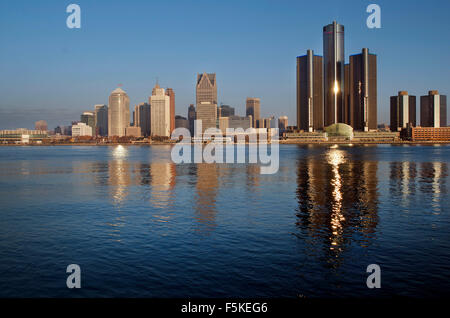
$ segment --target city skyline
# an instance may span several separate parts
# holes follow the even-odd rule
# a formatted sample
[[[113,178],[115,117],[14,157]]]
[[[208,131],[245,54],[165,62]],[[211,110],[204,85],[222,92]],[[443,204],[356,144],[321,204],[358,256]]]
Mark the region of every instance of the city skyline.
[[[209,4],[196,13],[194,9],[203,6],[201,1],[192,5],[188,12],[194,19],[182,19],[183,23],[190,21],[185,30],[179,28],[181,21],[168,28],[162,27],[162,35],[156,34],[152,28],[133,21],[127,25],[117,19],[126,6],[113,1],[108,7],[79,0],[82,11],[83,24],[81,30],[69,30],[65,25],[65,7],[54,2],[43,3],[41,7],[28,11],[23,3],[1,6],[1,21],[9,31],[0,32],[0,36],[5,42],[14,41],[15,47],[5,47],[0,53],[3,74],[0,92],[5,97],[0,104],[0,128],[33,127],[35,120],[46,119],[50,129],[79,118],[79,114],[97,104],[106,104],[110,90],[122,83],[130,98],[130,105],[136,105],[146,101],[157,76],[163,87],[171,87],[177,92],[176,115],[186,116],[188,106],[196,101],[192,78],[199,70],[218,74],[218,104],[228,104],[235,108],[238,114],[244,114],[246,96],[257,96],[261,98],[261,117],[286,115],[292,119],[290,124],[295,126],[296,110],[296,94],[295,57],[304,54],[309,49],[314,49],[314,54],[323,55],[321,28],[335,19],[345,26],[345,62],[349,63],[349,55],[361,52],[361,47],[368,47],[379,56],[378,71],[378,123],[389,123],[389,97],[404,89],[416,96],[426,95],[430,89],[448,94],[450,83],[447,69],[441,66],[449,57],[447,35],[441,32],[439,16],[450,7],[449,3],[436,3],[433,7],[417,2],[409,9],[410,2],[400,1],[396,3],[379,1],[382,11],[382,29],[369,29],[365,26],[367,3],[325,2],[321,4],[308,3],[302,8],[302,3],[285,2],[281,7],[268,2],[255,2]],[[211,39],[210,47],[199,50],[195,44],[202,38],[201,33],[208,34],[215,30],[199,31],[199,23],[194,18],[216,11],[221,16],[230,14],[233,7],[240,9],[232,12],[237,16],[231,25],[217,27],[218,37]],[[115,32],[125,35],[136,29],[137,35],[125,37],[125,47],[114,51],[104,49]],[[161,49],[151,52],[134,48],[138,45],[147,46],[140,41],[147,36],[156,36],[162,43]],[[185,13],[185,3],[174,5],[174,15],[163,26]],[[135,2],[133,6],[133,17],[138,19],[148,4]],[[263,23],[269,9],[275,13],[274,22],[268,26]],[[249,12],[255,12],[252,19],[257,25],[251,25],[245,18]],[[270,47],[264,42],[270,39],[275,41]],[[115,20],[111,25],[106,19],[110,16]],[[34,50],[25,50],[25,45],[32,45]],[[421,17],[420,26],[412,22]],[[186,47],[186,40],[194,42]],[[212,22],[211,18],[206,15],[205,20]],[[191,35],[184,40],[187,31]],[[243,38],[249,42],[242,45]],[[117,69],[110,69],[113,63]],[[164,56],[160,63],[157,58]],[[240,38],[235,37],[243,32]]]

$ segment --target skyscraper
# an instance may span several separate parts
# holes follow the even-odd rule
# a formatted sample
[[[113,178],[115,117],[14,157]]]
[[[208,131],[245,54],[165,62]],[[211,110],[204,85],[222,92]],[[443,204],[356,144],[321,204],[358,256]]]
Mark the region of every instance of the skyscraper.
[[[408,124],[413,127],[417,126],[416,125],[416,96],[410,96],[407,91],[399,91],[398,96],[390,96],[390,129],[395,132],[407,127]]]
[[[80,117],[80,122],[84,123],[90,127],[92,128],[92,132],[91,136],[95,136],[95,113],[90,111],[85,111]]]
[[[196,95],[196,119],[202,121],[202,130],[198,133],[203,133],[206,129],[211,128],[215,128],[217,125],[217,91],[216,74],[214,73],[210,74],[205,73],[201,74],[197,74]]]
[[[297,57],[297,124],[298,128],[305,131],[322,130],[324,122],[323,115],[323,88],[322,65],[323,57],[314,55],[313,50],[308,50],[307,55],[303,56]]]
[[[141,128],[141,135],[147,137],[151,135],[151,106],[147,103],[142,103],[140,104],[135,106],[134,115],[134,125]]]
[[[170,100],[170,134],[175,128],[175,94],[172,88],[167,88],[166,91],[166,95],[169,96]]]
[[[197,134],[202,133],[204,133],[206,129],[211,128],[216,128],[217,126],[217,104],[212,104],[208,102],[202,102],[198,104],[197,103],[196,112],[196,121],[201,120],[202,127],[202,131],[197,131]]]
[[[446,95],[440,95],[437,90],[430,90],[427,96],[420,96],[420,120],[421,126],[426,127],[433,127],[438,128],[447,126],[447,110]]]
[[[188,109],[188,116],[189,128],[191,136],[194,136],[194,122],[196,118],[196,110],[193,104],[191,104]]]
[[[150,117],[151,122],[150,127],[152,136],[170,137],[170,97],[166,95],[165,90],[156,84],[152,91],[152,96],[149,98],[151,106],[151,119]]]
[[[108,134],[108,108],[106,105],[102,104],[98,104],[94,106],[95,120],[95,134],[98,135],[103,136],[107,136]]]
[[[325,127],[335,123],[344,122],[344,101],[343,97],[344,89],[344,66],[345,62],[344,47],[344,26],[334,21],[333,23],[323,27],[323,32],[324,76],[324,121]]]
[[[126,129],[130,124],[129,98],[125,91],[119,87],[114,90],[109,97],[108,118],[108,136],[116,136],[121,137],[126,135]]]
[[[203,73],[201,74],[197,74],[196,95],[196,104],[204,103],[217,104],[217,92],[216,73],[207,74],[209,73]]]
[[[260,98],[250,98],[249,96],[246,100],[246,116],[252,116],[253,124],[253,128],[257,128],[260,126],[258,126],[260,118]]]
[[[373,54],[369,54],[369,50],[363,47],[362,53],[350,56],[350,61],[348,73],[346,80],[349,87],[345,87],[345,91],[348,92],[349,102],[345,103],[346,108],[344,122],[350,125],[356,130],[366,131],[377,129],[377,56]]]

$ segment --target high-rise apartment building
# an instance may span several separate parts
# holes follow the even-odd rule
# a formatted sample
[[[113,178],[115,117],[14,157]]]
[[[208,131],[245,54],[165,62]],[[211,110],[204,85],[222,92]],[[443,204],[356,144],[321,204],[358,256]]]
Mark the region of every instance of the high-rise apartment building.
[[[147,103],[142,103],[140,104],[135,106],[134,111],[134,126],[142,128],[141,129],[141,135],[147,137],[151,135],[151,106]]]
[[[438,128],[447,126],[447,110],[446,95],[440,95],[437,90],[432,90],[426,95],[420,97],[420,122],[422,127],[433,127]]]
[[[297,57],[297,123],[298,129],[311,132],[315,130],[322,130],[324,126],[323,109],[323,84],[322,67],[323,57],[314,55],[313,50],[308,50],[307,55]]]
[[[323,68],[324,80],[324,125],[327,126],[344,121],[344,74],[345,55],[344,54],[344,26],[334,21],[333,23],[323,27]]]
[[[260,118],[260,98],[250,98],[249,96],[246,100],[246,116],[252,116],[253,124],[253,128],[257,128],[260,126],[258,126]]]
[[[94,106],[95,122],[95,129],[94,133],[97,135],[102,136],[107,136],[108,134],[108,108],[106,105],[102,104],[98,104]]]
[[[169,96],[170,100],[170,134],[175,128],[175,94],[172,88],[167,88],[166,91],[166,95]]]
[[[109,97],[108,118],[108,136],[116,136],[121,137],[126,135],[126,129],[130,124],[129,98],[125,91],[119,87],[114,90]]]
[[[150,118],[151,122],[150,127],[152,136],[170,137],[170,96],[166,95],[165,90],[156,84],[152,91],[152,95],[149,99],[151,114]]]
[[[350,56],[350,63],[348,67],[348,72],[346,72],[346,83],[345,92],[348,99],[345,103],[345,113],[343,122],[348,124],[356,130],[364,131],[377,130],[377,56],[373,54],[369,54],[369,50],[363,47],[362,53]]]
[[[402,128],[406,128],[408,124],[413,127],[417,126],[416,125],[416,96],[410,96],[407,91],[400,91],[397,96],[390,96],[390,127],[391,131],[398,131],[402,129]]]

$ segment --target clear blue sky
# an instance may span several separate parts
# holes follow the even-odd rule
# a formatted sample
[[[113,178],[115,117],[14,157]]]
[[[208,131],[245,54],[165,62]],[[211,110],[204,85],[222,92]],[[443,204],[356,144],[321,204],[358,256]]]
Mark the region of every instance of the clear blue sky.
[[[262,115],[288,115],[290,124],[295,124],[296,82],[296,56],[305,54],[307,49],[314,49],[317,54],[322,54],[322,27],[336,19],[345,26],[345,52],[347,61],[350,54],[359,53],[363,47],[378,55],[378,118],[380,123],[389,121],[389,97],[404,89],[417,96],[426,94],[429,89],[437,89],[443,94],[450,95],[450,0],[415,1],[343,0],[300,1],[230,0],[131,1],[53,0],[0,0],[0,129],[34,126],[34,122],[41,119],[47,120],[50,128],[60,125],[68,125],[71,120],[79,120],[80,111],[93,109],[94,104],[107,103],[109,94],[120,82],[130,97],[130,106],[147,100],[157,77],[161,86],[174,88],[176,95],[176,113],[186,117],[188,104],[195,102],[195,80],[197,72],[213,72],[217,74],[219,102],[234,106],[239,114],[245,114],[245,98],[249,96],[261,98]],[[80,4],[82,12],[82,26],[79,30],[66,28],[66,7],[71,3]],[[381,5],[381,29],[367,29],[366,24],[366,8],[371,2]]]

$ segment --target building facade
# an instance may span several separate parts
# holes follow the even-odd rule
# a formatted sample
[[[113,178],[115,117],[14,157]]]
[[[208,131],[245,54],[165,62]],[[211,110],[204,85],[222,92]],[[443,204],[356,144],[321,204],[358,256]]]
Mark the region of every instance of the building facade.
[[[369,54],[369,50],[363,47],[362,53],[350,56],[350,63],[348,67],[345,90],[347,99],[344,103],[345,104],[344,117],[344,123],[348,124],[356,130],[362,131],[377,130],[377,56],[373,54]]]
[[[108,134],[108,108],[106,105],[102,104],[98,104],[94,106],[95,122],[95,134],[101,136],[107,136]]]
[[[288,124],[288,117],[286,116],[280,116],[278,119],[278,124],[279,132],[282,133],[287,130]]]
[[[175,128],[184,128],[189,129],[189,122],[185,117],[177,115],[176,117],[175,115]]]
[[[406,128],[407,126],[416,127],[416,96],[410,96],[407,91],[400,91],[397,96],[390,96],[390,127],[391,131],[399,131],[403,128]]]
[[[95,135],[95,113],[90,111],[85,111],[80,117],[80,122],[84,123],[92,128],[92,135]]]
[[[175,94],[172,88],[167,88],[166,91],[166,95],[169,96],[170,100],[169,102],[170,104],[170,134],[175,128]]]
[[[344,75],[345,56],[344,49],[344,26],[334,21],[333,23],[323,27],[323,58],[324,90],[324,125],[328,126],[332,124],[344,122]]]
[[[194,136],[194,123],[196,119],[196,110],[193,104],[191,104],[188,109],[188,116],[189,128],[191,136]]]
[[[303,56],[297,57],[297,125],[298,129],[311,132],[317,130],[322,130],[324,126],[323,109],[323,82],[322,69],[323,57],[314,55],[313,50],[308,50],[307,55]]]
[[[126,129],[130,124],[130,119],[129,98],[125,91],[120,88],[118,88],[113,91],[109,97],[108,118],[108,136],[116,136],[121,137],[126,135]]]
[[[140,104],[135,106],[134,113],[134,126],[139,127],[140,127],[141,131],[141,135],[147,137],[151,135],[151,106],[147,103],[142,103]]]
[[[252,116],[253,126],[251,127],[255,128],[259,128],[258,125],[260,118],[260,98],[252,98],[248,97],[246,100],[246,115],[247,117]]]
[[[212,104],[208,102],[202,102],[199,104],[197,104],[196,111],[196,119],[197,121],[201,120],[202,128],[201,130],[197,130],[195,131],[196,135],[204,133],[206,129],[211,128],[216,128],[217,126],[217,104]]]
[[[437,90],[430,90],[427,96],[420,96],[420,125],[423,127],[433,127],[438,128],[447,126],[447,101],[445,95],[440,95]]]
[[[86,136],[93,136],[93,131],[92,127],[82,122],[80,122],[72,126],[72,135],[73,137]]]
[[[152,89],[152,96],[150,97],[151,121],[150,127],[152,136],[170,137],[170,97],[166,94],[164,89],[160,88],[158,84]]]
[[[201,74],[197,74],[196,95],[196,105],[203,103],[217,104],[217,92],[216,73],[207,74],[209,73],[203,73]]]

